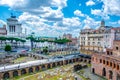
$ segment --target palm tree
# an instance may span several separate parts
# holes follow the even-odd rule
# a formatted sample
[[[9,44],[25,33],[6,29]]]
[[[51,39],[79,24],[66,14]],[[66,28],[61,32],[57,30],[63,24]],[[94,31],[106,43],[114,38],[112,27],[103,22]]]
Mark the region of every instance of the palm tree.
[[[13,46],[13,41],[16,39],[14,37],[10,37],[6,39],[9,40],[11,42],[11,46]]]
[[[17,46],[18,42],[18,41],[22,40],[18,38],[14,38],[14,39],[16,42],[16,48],[18,45]]]
[[[61,49],[63,44],[69,43],[68,42],[71,42],[71,40],[64,38],[63,39],[57,39],[53,41],[61,46]],[[62,49],[61,50],[62,50]]]
[[[31,51],[33,48],[33,44],[35,40],[36,39],[32,36],[34,35],[31,35],[25,39],[29,39],[31,43]]]
[[[24,43],[27,41],[22,39],[20,40],[23,44],[24,47]]]

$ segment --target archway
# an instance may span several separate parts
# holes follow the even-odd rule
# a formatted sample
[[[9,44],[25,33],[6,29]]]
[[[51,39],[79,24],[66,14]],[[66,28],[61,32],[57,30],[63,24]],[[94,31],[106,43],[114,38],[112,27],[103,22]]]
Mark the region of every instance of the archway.
[[[113,77],[113,72],[111,71],[109,71],[109,79],[112,79]]]
[[[63,65],[63,61],[61,61],[61,65]]]
[[[10,76],[8,72],[6,72],[5,74],[4,72],[3,79],[7,79],[11,77]]]
[[[47,66],[48,70],[50,68],[50,64],[48,64]]]
[[[90,59],[89,61],[89,65],[91,63]]]
[[[77,58],[76,61],[77,63],[79,60],[79,58]]]
[[[21,70],[21,75],[26,74],[26,70],[24,69]]]
[[[55,63],[54,64],[53,62],[52,67],[55,67]]]
[[[35,70],[36,71],[38,72],[40,70],[38,65],[37,67],[36,65]]]
[[[92,72],[94,75],[95,71],[95,70],[96,69],[92,68]]]
[[[45,70],[45,65],[43,63],[42,68],[42,70]]]
[[[86,58],[84,61],[85,62],[87,62]]]
[[[120,80],[120,74],[117,74],[117,80]]]
[[[75,59],[73,59],[73,64],[75,61]]]
[[[69,60],[69,63],[72,63],[72,60]]]
[[[18,76],[18,71],[16,70],[14,71],[13,72],[13,77]]]
[[[104,67],[102,71],[102,76],[106,76],[106,69]]]
[[[57,66],[60,66],[60,62],[57,62]]]
[[[68,64],[68,60],[66,60],[66,64]]]
[[[33,73],[33,68],[29,68],[29,73]]]

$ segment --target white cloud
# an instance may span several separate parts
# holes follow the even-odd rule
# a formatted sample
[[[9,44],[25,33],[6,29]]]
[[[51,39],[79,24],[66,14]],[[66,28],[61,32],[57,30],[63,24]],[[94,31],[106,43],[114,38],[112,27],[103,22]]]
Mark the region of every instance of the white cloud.
[[[86,16],[79,10],[75,10],[74,13],[74,15],[84,17],[82,16]]]
[[[103,12],[99,9],[93,9],[95,10],[91,9],[91,14],[97,15],[101,15],[102,13]]]
[[[120,16],[120,3],[119,5],[120,1],[120,0],[102,0],[99,2],[103,2],[103,5],[101,9],[95,9],[93,10],[92,8],[91,13],[92,14],[99,16],[100,16],[105,19],[109,19],[110,18],[109,15],[111,15]]]
[[[60,21],[52,22],[50,22],[47,20],[38,16],[30,14],[25,12],[26,13],[23,13],[20,17],[19,15],[19,20],[23,25],[22,24],[23,29],[27,28],[27,33],[31,33],[32,31],[37,33],[39,35],[54,36],[58,36],[63,34],[64,33],[68,33],[68,32],[76,34],[80,34],[75,32],[76,29],[80,29],[80,27],[81,23],[79,18],[77,17],[70,18],[66,18],[62,17],[64,18]],[[53,24],[54,25],[49,25],[49,24]]]
[[[120,24],[120,20],[118,20],[118,24]]]
[[[84,26],[83,29],[86,28],[95,28],[100,25],[100,21],[96,21],[92,18],[88,16],[86,16],[86,18],[83,22]]]
[[[95,2],[92,0],[90,0],[86,2],[86,6],[91,6],[95,5]]]
[[[46,19],[50,21],[61,21],[63,17],[63,14],[61,10],[60,9],[54,10],[49,7],[46,8],[47,13],[39,15],[41,17]]]
[[[67,0],[56,0],[58,1],[54,0],[35,0],[37,1],[31,0],[10,0],[8,1],[4,0],[0,0],[0,5],[6,5],[13,9],[20,9],[25,10],[29,8],[30,9],[34,9],[38,8],[42,6],[43,7],[57,7],[62,8],[67,6],[67,2],[66,4]]]
[[[101,10],[99,9],[93,9],[95,10],[91,9],[91,14],[99,16],[101,16],[102,19],[107,20],[111,18]]]
[[[102,0],[103,4],[104,4],[103,7],[103,12],[106,14],[112,15],[116,15],[120,16],[120,0]]]
[[[6,22],[2,20],[0,20],[0,24],[2,25],[6,25]]]

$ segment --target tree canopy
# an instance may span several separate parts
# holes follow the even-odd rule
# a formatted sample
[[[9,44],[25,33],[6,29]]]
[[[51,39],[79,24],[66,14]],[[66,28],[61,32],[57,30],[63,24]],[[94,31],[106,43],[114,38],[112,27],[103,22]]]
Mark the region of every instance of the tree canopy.
[[[11,51],[11,46],[10,45],[6,45],[5,48],[6,53],[7,52]]]

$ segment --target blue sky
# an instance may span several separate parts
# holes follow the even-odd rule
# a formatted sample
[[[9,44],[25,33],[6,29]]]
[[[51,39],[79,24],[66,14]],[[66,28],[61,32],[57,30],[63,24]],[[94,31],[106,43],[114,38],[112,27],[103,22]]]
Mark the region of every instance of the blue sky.
[[[23,33],[25,29],[27,29],[27,33],[35,32],[36,35],[41,36],[52,36],[52,37],[56,36],[60,36],[65,33],[70,33],[74,35],[72,36],[79,36],[79,33],[81,29],[88,28],[92,28],[96,29],[100,26],[100,22],[103,18],[105,21],[107,26],[120,27],[120,6],[119,4],[120,0],[0,0],[0,26],[1,28],[3,24],[6,24],[6,19],[10,17],[11,13],[12,13],[17,16],[18,19],[21,24],[22,22],[23,31]]]

